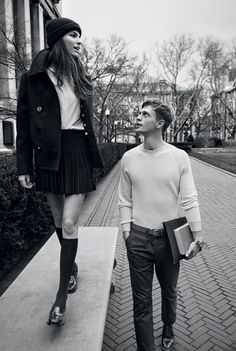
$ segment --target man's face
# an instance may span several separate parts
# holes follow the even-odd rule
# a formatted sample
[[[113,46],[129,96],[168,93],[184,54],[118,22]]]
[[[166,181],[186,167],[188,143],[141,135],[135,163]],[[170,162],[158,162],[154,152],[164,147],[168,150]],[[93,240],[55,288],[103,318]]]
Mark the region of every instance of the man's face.
[[[156,116],[156,114],[152,106],[146,106],[142,108],[140,113],[136,120],[136,131],[142,134],[146,134],[151,132],[155,130],[159,127],[159,128],[163,126],[163,123],[160,124],[161,121],[164,121],[162,120],[158,120]]]

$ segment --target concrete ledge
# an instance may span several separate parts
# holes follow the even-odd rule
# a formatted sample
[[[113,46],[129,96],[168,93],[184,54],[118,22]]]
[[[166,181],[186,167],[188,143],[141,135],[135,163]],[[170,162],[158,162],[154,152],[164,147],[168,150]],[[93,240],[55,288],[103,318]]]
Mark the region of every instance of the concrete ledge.
[[[79,246],[77,259],[79,270],[79,287],[76,293],[68,296],[65,325],[61,327],[49,326],[46,323],[49,311],[54,300],[58,285],[59,269],[59,246],[57,238],[53,235],[0,299],[0,351],[48,351],[52,350],[63,351],[93,351],[102,349],[104,328],[109,297],[118,228],[114,227],[87,227],[79,229]]]

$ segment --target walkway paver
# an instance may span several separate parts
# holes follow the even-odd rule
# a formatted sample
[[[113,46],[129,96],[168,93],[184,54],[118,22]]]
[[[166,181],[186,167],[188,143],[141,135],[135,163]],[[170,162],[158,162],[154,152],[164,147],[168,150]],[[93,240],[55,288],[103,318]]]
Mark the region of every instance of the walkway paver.
[[[178,287],[178,309],[177,320],[175,324],[176,342],[175,351],[231,351],[236,350],[236,225],[235,211],[236,207],[236,177],[225,173],[213,167],[207,165],[195,159],[191,160],[196,186],[198,191],[204,232],[207,246],[202,253],[190,261],[182,261]],[[110,298],[103,344],[103,351],[120,351],[127,350],[136,351],[132,314],[132,299],[127,258],[124,242],[120,231],[117,247],[117,258],[118,264],[116,270],[116,291]],[[155,280],[153,288],[153,305],[155,326],[156,348],[160,349],[160,337],[162,329],[162,324],[160,320],[160,290],[158,284]],[[105,225],[117,225],[119,220],[117,207],[117,187],[119,172],[113,170],[112,181],[114,188],[110,187],[113,202],[110,207],[111,213],[106,219]]]

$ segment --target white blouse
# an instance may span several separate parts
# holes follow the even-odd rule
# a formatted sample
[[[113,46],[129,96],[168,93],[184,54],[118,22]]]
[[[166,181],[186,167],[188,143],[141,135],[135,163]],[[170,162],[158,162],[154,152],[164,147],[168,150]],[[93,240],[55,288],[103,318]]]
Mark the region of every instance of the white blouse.
[[[47,69],[47,73],[53,84],[55,88],[59,99],[61,116],[61,129],[71,129],[84,130],[84,127],[80,117],[80,100],[75,94],[73,89],[67,80],[64,80],[62,86],[57,86],[57,80],[54,74],[52,69]]]

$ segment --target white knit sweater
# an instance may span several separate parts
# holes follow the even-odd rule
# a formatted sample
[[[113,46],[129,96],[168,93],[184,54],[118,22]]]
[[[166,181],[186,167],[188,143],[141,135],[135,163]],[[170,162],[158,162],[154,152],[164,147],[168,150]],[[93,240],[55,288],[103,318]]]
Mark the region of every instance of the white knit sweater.
[[[169,144],[165,143],[158,149],[154,150],[146,150],[142,144],[132,149],[124,154],[121,161],[121,175],[119,187],[119,205],[122,227],[123,231],[130,231],[130,222],[152,229],[156,229],[163,228],[163,221],[171,220],[180,216],[185,215],[192,230],[197,231],[201,230],[201,222],[198,199],[193,177],[189,158],[185,151],[179,149]],[[182,205],[183,212],[181,214],[179,205]]]

